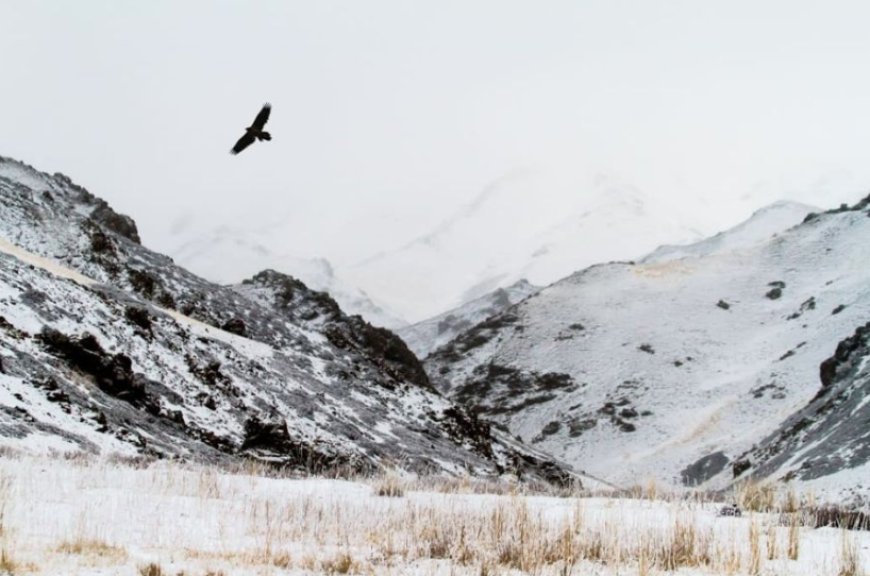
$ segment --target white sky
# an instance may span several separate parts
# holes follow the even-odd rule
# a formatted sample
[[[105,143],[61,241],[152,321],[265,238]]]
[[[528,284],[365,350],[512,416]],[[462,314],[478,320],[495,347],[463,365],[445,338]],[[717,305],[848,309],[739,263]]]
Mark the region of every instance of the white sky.
[[[301,256],[325,256],[342,265],[399,245],[429,229],[500,176],[525,168],[614,174],[653,194],[704,195],[725,207],[749,195],[759,206],[784,196],[824,205],[855,200],[870,187],[870,2],[825,0],[630,1],[598,0],[267,1],[5,0],[0,8],[0,154],[15,157],[46,171],[61,171],[136,219],[147,245],[170,252],[181,236],[225,224],[282,226],[289,250]],[[275,106],[269,128],[275,139],[232,158],[227,151],[266,100]]]

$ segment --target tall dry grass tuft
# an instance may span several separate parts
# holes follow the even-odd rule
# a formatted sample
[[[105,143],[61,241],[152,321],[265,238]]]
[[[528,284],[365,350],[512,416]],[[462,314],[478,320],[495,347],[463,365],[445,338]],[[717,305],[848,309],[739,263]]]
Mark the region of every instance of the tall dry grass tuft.
[[[775,509],[776,503],[777,488],[773,483],[750,480],[739,484],[736,489],[736,500],[739,507],[745,511],[760,512],[769,512]]]
[[[836,576],[863,576],[863,572],[861,565],[858,546],[856,540],[850,536],[847,530],[843,529],[841,533],[840,564],[839,570]]]
[[[709,533],[700,534],[692,518],[678,516],[674,521],[672,528],[665,543],[661,548],[657,556],[657,567],[667,571],[673,571],[683,567],[703,566],[709,564],[712,556],[711,549],[711,537]],[[643,535],[644,538],[650,538],[650,535]]]
[[[4,474],[0,474],[0,537],[6,536],[6,514],[12,486],[12,479]]]
[[[758,576],[761,572],[762,554],[761,556],[760,539],[760,529],[759,524],[756,518],[752,518],[749,527],[749,545],[750,557],[748,569],[748,573],[753,576]]]
[[[652,565],[649,546],[640,546],[638,554],[638,576],[649,576]]]
[[[0,551],[0,573],[12,575],[18,571],[19,567],[18,563],[13,558],[10,552],[4,547]]]
[[[403,482],[400,476],[396,473],[392,472],[388,472],[376,480],[374,489],[376,494],[379,496],[388,497],[403,497],[405,494],[405,490]]]
[[[794,561],[798,560],[800,553],[800,516],[797,514],[792,514],[789,518],[788,532],[787,555],[788,559]]]
[[[801,499],[792,485],[789,485],[784,497],[783,503],[780,506],[780,512],[787,514],[796,514],[800,511],[801,505]]]
[[[775,560],[779,555],[779,550],[776,526],[772,523],[767,526],[767,560]]]
[[[138,574],[141,576],[164,576],[164,571],[160,565],[152,562],[146,565],[140,566],[138,569]]]

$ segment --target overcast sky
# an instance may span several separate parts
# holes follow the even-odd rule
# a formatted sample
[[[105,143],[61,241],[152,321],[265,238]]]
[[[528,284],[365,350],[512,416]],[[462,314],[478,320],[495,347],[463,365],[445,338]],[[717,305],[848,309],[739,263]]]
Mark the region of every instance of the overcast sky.
[[[0,9],[0,154],[18,158],[47,171],[62,171],[137,220],[146,244],[169,252],[180,238],[221,224],[283,226],[290,251],[347,264],[401,244],[428,229],[502,176],[525,169],[611,174],[653,194],[703,196],[726,207],[741,199],[760,205],[784,196],[824,205],[855,200],[870,187],[870,2],[825,0],[628,1],[616,0],[258,1],[5,0]],[[266,100],[275,106],[269,126],[274,139],[233,158],[227,151]]]

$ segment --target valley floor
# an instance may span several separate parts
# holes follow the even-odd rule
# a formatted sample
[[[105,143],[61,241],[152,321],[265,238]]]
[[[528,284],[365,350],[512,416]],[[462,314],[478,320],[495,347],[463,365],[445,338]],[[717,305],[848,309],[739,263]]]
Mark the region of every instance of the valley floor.
[[[356,481],[268,477],[261,468],[231,471],[166,462],[142,463],[97,459],[0,456],[0,573],[21,574],[216,576],[344,573],[359,574],[517,574],[640,575],[670,573],[687,574],[753,574],[843,576],[870,572],[870,532],[847,532],[832,528],[813,529],[799,524],[800,515],[747,514],[739,518],[717,516],[721,503],[652,498],[610,498],[579,494],[563,497],[520,494],[505,484],[499,493],[476,493],[480,484],[459,480],[413,480],[390,476]]]

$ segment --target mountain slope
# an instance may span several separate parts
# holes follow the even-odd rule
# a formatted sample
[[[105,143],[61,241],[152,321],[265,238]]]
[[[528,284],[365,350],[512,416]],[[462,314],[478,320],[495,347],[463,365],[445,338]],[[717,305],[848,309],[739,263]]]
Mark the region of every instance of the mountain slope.
[[[515,434],[579,468],[623,484],[654,478],[672,484],[724,483],[731,478],[719,473],[817,394],[819,365],[829,356],[832,347],[870,314],[870,269],[865,265],[870,226],[865,207],[852,210],[807,217],[805,222],[771,236],[770,217],[781,223],[778,210],[760,212],[730,238],[728,232],[717,240],[681,250],[680,256],[651,258],[643,263],[613,263],[593,266],[552,285],[472,329],[430,355],[425,366],[435,384],[456,399],[480,407],[483,413],[501,421]],[[745,230],[763,230],[748,243]]]
[[[344,314],[328,295],[309,290],[299,280],[267,270],[238,286],[222,287],[203,280],[140,245],[135,223],[63,176],[43,174],[19,162],[0,158],[0,249],[0,436],[5,446],[36,450],[57,449],[170,455],[209,460],[257,456],[308,470],[336,466],[362,470],[393,466],[419,471],[493,474],[519,467],[532,477],[566,478],[559,465],[544,461],[435,393],[415,356],[393,333]]]
[[[459,307],[424,321],[397,330],[398,334],[421,359],[437,348],[451,340],[466,330],[540,290],[540,288],[532,285],[523,279],[506,288],[499,288],[490,293],[470,301]]]
[[[819,492],[837,492],[840,500],[862,505],[866,504],[867,491],[863,484],[870,472],[870,363],[870,322],[856,328],[854,334],[844,339],[837,345],[835,354],[824,361],[820,368],[821,387],[809,403],[783,422],[774,433],[761,441],[757,446],[736,460],[734,472],[738,477],[742,475],[761,477],[775,476],[787,480],[800,480]],[[843,476],[849,477],[849,481],[842,481]]]

